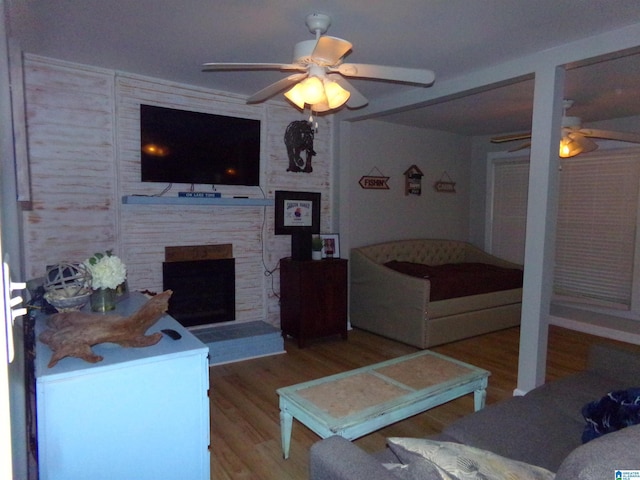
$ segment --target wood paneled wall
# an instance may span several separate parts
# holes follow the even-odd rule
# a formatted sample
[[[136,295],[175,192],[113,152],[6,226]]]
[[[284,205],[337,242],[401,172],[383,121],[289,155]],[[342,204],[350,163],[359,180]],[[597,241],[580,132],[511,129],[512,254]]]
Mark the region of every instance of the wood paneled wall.
[[[46,61],[27,61],[25,65],[25,80],[26,114],[32,209],[24,212],[23,227],[26,278],[42,276],[47,265],[63,261],[82,261],[93,251],[116,247],[116,186],[114,146],[113,76],[99,70],[56,65]]]
[[[332,145],[330,116],[319,118],[320,128],[314,143],[313,173],[309,174],[287,172],[288,160],[283,138],[287,124],[304,117],[292,107],[276,103],[246,105],[243,99],[229,94],[40,57],[26,55],[24,67],[26,108],[33,208],[23,212],[23,230],[25,242],[25,269],[28,278],[43,276],[46,265],[62,261],[82,261],[96,251],[114,249],[127,265],[130,289],[159,291],[162,287],[162,264],[165,246],[231,243],[236,261],[236,314],[239,321],[262,319],[279,325],[279,283],[277,270],[271,277],[267,272],[275,269],[279,259],[290,254],[290,237],[273,236],[273,207],[251,206],[229,206],[123,205],[122,195],[158,195],[167,184],[140,183],[140,163],[139,104],[143,103],[261,120],[262,187],[216,187],[224,196],[241,195],[272,198],[276,189],[322,192],[322,231],[329,233],[332,212],[331,197]],[[176,184],[164,195],[171,196],[189,189],[191,185]],[[210,190],[211,186],[195,185],[196,191]]]

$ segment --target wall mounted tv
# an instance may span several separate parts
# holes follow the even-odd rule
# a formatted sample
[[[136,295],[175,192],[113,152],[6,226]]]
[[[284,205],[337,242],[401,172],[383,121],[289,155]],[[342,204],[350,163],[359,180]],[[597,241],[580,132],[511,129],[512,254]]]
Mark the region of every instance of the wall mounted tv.
[[[260,179],[260,120],[233,117],[140,104],[141,153],[141,181],[146,182],[258,186]]]

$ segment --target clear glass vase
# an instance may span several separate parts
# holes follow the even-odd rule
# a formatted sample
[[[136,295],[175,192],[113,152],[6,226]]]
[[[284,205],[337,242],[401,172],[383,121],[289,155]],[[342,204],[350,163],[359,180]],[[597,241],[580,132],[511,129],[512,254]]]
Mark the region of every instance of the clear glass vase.
[[[117,294],[116,289],[105,288],[103,289],[97,289],[92,292],[90,296],[90,300],[91,310],[95,312],[104,312],[114,310],[116,306],[116,300]]]

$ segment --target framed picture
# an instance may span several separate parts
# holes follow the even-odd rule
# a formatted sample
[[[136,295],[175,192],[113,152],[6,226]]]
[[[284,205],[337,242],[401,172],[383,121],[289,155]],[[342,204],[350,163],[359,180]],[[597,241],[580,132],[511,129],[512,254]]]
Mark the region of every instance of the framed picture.
[[[340,258],[339,234],[320,234],[320,236],[323,241],[322,258]]]
[[[274,217],[275,221],[274,230],[275,235],[295,235],[301,233],[314,234],[320,232],[320,208],[321,194],[313,192],[281,191],[275,191],[275,213]]]

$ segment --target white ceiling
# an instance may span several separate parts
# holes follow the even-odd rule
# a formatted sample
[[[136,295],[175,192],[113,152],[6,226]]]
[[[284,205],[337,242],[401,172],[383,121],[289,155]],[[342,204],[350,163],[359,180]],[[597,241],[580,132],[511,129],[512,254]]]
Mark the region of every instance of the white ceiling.
[[[333,21],[327,34],[348,40],[355,45],[347,61],[433,69],[440,81],[562,44],[640,22],[639,0],[400,0],[396,2],[384,0],[131,0],[7,0],[10,35],[25,52],[91,65],[156,77],[231,92],[248,96],[287,74],[277,72],[201,72],[203,62],[291,62],[293,44],[313,38],[304,23],[307,14],[317,12],[329,14]],[[385,120],[473,135],[501,133],[529,129],[533,88],[531,80],[409,112],[387,116]],[[582,117],[585,122],[640,114],[640,53],[572,70],[567,73],[566,96],[577,101],[570,113]],[[415,87],[368,80],[353,80],[353,85],[371,100]]]

